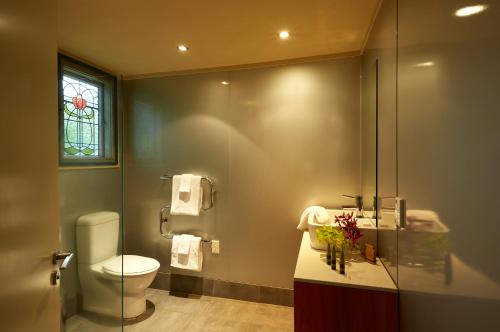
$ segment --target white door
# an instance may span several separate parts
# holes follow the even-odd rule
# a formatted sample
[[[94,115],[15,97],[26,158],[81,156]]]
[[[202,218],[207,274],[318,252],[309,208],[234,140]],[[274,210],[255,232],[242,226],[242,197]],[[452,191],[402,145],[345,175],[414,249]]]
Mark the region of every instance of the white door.
[[[58,331],[60,322],[59,288],[50,284],[50,275],[55,268],[52,264],[52,252],[58,248],[58,130],[57,107],[57,9],[55,0],[33,1],[14,1],[0,0],[0,330],[8,332],[17,331]]]

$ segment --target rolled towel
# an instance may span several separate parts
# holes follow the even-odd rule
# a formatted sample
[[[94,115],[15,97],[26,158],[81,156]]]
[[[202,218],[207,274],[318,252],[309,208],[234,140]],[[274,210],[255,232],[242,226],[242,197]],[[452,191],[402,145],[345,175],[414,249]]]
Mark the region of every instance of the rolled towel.
[[[308,223],[312,223],[325,224],[329,222],[331,218],[329,214],[326,209],[320,206],[310,206],[304,210],[301,216],[300,221],[297,227],[298,230],[304,230],[308,229]]]
[[[432,223],[441,222],[437,213],[431,210],[408,210],[406,214],[407,221],[410,222],[428,222]]]
[[[439,217],[437,213],[431,210],[408,210],[406,214],[407,228],[409,228],[418,231],[418,230],[422,231],[429,230],[438,225],[442,224]]]

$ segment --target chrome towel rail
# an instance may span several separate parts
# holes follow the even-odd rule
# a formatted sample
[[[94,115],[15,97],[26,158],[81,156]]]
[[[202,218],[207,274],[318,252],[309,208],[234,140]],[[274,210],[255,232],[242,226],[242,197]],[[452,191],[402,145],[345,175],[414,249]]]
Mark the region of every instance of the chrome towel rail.
[[[208,177],[204,176],[201,179],[201,181],[204,181],[208,183],[210,188],[210,197],[209,206],[207,207],[203,206],[203,201],[202,204],[201,210],[206,211],[213,207],[214,201],[215,190],[214,189],[214,180]],[[160,180],[171,180],[173,179],[173,175],[167,174],[160,176]]]
[[[159,228],[160,226],[160,232],[161,236],[167,239],[172,239],[174,235],[178,235],[169,230],[166,234],[163,231],[163,224],[169,221],[170,212],[171,204],[167,204],[161,208],[159,217],[160,223]],[[210,193],[209,195],[210,199],[208,207],[203,206],[203,201],[202,204],[201,211],[206,211],[212,208],[214,204],[214,198],[215,194],[214,185],[214,180],[208,177],[204,176],[200,180],[208,183],[210,188]],[[166,174],[161,176],[160,175],[160,180],[172,180],[174,175]],[[212,241],[202,237],[202,242],[208,243]],[[164,212],[168,211],[167,216]]]
[[[160,235],[165,238],[170,240],[173,239],[173,235],[179,235],[172,232],[173,231],[167,231],[169,232],[165,234],[163,231],[163,224],[169,222],[168,217],[165,217],[164,211],[170,211],[170,204],[168,204],[161,208],[160,213],[160,223],[159,228],[160,226]],[[202,242],[206,243],[210,243],[212,241],[202,237]]]

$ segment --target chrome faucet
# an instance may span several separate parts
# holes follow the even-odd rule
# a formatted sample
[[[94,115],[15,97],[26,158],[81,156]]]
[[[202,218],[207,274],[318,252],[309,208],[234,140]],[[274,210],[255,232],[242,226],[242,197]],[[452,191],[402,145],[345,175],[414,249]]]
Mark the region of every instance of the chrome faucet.
[[[359,195],[357,196],[353,196],[344,194],[340,195],[345,198],[348,198],[355,199],[356,209],[357,209],[356,213],[356,217],[358,218],[362,218],[364,217],[363,212],[363,197]]]

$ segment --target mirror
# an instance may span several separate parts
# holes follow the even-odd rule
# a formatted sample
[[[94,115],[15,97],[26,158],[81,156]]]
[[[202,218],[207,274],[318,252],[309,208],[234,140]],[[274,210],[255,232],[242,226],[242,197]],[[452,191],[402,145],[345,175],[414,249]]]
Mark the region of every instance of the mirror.
[[[361,97],[361,158],[362,162],[361,171],[362,194],[364,202],[364,209],[367,216],[373,218],[377,226],[375,197],[377,196],[377,124],[378,102],[378,59],[363,65],[362,80],[361,84],[362,88]]]

